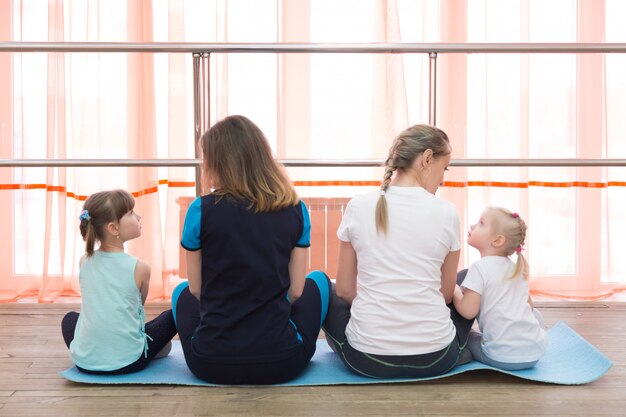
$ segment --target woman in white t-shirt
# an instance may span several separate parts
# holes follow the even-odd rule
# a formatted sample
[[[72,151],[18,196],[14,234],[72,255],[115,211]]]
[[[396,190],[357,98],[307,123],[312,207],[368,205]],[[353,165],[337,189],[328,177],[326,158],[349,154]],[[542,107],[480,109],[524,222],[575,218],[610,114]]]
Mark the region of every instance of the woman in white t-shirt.
[[[380,191],[354,197],[348,205],[338,231],[340,242],[336,287],[332,295],[327,318],[324,328],[328,342],[352,372],[377,378],[426,377],[445,373],[458,364],[473,322],[458,315],[451,303],[455,286],[460,247],[460,226],[455,206],[434,196],[451,160],[451,149],[447,135],[439,128],[418,124],[405,130],[395,139],[390,150]]]
[[[482,213],[478,222],[470,227],[468,234],[468,244],[480,251],[481,260],[472,264],[466,274],[460,273],[459,278],[462,288],[457,286],[454,295],[454,304],[461,315],[467,318],[473,318],[477,316],[480,332],[471,331],[469,341],[469,348],[474,359],[503,370],[518,370],[533,367],[544,353],[547,345],[546,334],[543,328],[543,320],[539,312],[533,307],[527,282],[528,272],[527,262],[522,254],[527,228],[525,223],[518,214],[499,207],[489,207]],[[517,253],[517,261],[515,265],[508,256]]]

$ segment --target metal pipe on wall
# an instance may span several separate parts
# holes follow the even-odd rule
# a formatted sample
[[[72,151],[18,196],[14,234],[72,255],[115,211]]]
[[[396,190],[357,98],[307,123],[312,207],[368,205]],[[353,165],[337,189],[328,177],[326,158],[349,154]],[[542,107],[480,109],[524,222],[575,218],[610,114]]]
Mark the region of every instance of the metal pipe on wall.
[[[199,154],[197,144],[202,134],[210,125],[210,53],[429,53],[429,124],[436,125],[437,53],[626,53],[626,43],[420,43],[334,44],[330,43],[310,44],[256,43],[146,43],[54,42],[0,42],[0,52],[105,52],[193,53],[193,66],[195,159],[187,160],[18,160],[0,160],[0,167],[41,167],[58,166],[73,167],[116,166],[187,166],[196,168],[196,194],[200,195],[202,191]],[[451,162],[451,166],[546,166],[626,166],[626,160],[614,159],[581,160],[577,159],[507,160],[477,160],[466,159]],[[282,160],[285,166],[317,167],[332,166],[353,166],[364,167],[381,166],[383,161]]]
[[[626,43],[372,43],[224,43],[173,43],[93,42],[0,42],[0,52],[121,52],[134,53],[138,52],[157,53],[344,53],[573,53],[626,53]]]
[[[202,159],[22,159],[18,160],[8,159],[0,159],[0,168],[49,167],[70,167],[74,168],[87,167],[199,167]],[[451,161],[451,166],[462,167],[626,167],[626,159],[459,159]],[[375,167],[384,166],[384,160],[376,159],[347,160],[311,159],[279,159],[275,161],[287,167]]]

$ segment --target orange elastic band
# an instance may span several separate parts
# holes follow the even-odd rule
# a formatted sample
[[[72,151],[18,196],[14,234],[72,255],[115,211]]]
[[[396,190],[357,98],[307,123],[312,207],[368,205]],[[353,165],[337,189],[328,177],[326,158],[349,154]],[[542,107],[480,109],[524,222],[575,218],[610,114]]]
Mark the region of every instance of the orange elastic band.
[[[456,188],[479,187],[516,188],[542,187],[559,188],[571,188],[575,187],[582,188],[626,187],[626,182],[622,181],[594,182],[575,181],[563,182],[551,182],[539,181],[517,182],[483,181],[444,181],[442,185],[445,187]],[[66,186],[51,185],[36,183],[38,184],[0,184],[0,190],[44,190],[50,192],[56,192],[65,193],[67,197],[82,201],[86,200],[88,196],[84,195],[80,195],[67,190]],[[380,186],[380,181],[354,181],[332,180],[324,180],[322,181],[293,181],[294,186],[305,187],[319,186],[323,187],[338,186],[354,186],[361,187],[365,186],[376,187]],[[175,188],[191,188],[196,186],[195,182],[191,181],[172,181],[165,179],[158,180],[158,185],[164,185]],[[158,192],[158,186],[154,186],[131,192],[132,196],[138,197]]]
[[[67,197],[80,201],[84,201],[89,197],[86,195],[80,195],[70,191],[69,192],[65,186],[59,186],[43,184],[0,184],[0,190],[44,190],[48,192],[56,192],[65,193]],[[195,182],[177,181],[170,181],[166,179],[158,180],[158,185],[167,185],[168,187],[179,188],[195,187]],[[136,191],[130,193],[135,197],[137,197],[158,192],[158,186],[155,186]]]

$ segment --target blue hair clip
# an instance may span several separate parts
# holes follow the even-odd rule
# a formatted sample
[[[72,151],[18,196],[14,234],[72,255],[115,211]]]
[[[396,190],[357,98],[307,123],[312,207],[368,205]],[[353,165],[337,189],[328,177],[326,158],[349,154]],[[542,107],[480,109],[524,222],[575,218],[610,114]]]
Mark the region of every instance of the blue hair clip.
[[[88,210],[82,210],[82,211],[79,216],[79,220],[82,221],[89,221],[91,218],[89,213]]]

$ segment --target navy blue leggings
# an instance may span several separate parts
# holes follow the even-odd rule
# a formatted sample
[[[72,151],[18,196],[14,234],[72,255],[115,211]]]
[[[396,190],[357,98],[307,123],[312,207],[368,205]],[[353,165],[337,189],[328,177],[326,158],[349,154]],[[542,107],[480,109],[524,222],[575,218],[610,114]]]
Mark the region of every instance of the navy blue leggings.
[[[313,271],[307,277],[302,295],[292,305],[290,320],[295,324],[302,341],[291,357],[282,360],[265,363],[244,363],[240,364],[207,362],[193,353],[192,338],[196,329],[200,323],[200,302],[191,293],[186,282],[179,285],[172,294],[172,303],[175,321],[187,365],[194,375],[208,382],[229,385],[253,385],[276,384],[291,380],[301,373],[307,366],[315,352],[317,339],[328,310],[331,283],[327,276],[319,271]]]
[[[151,337],[147,339],[148,349],[147,355],[142,354],[135,362],[116,370],[108,371],[97,371],[85,369],[75,366],[82,372],[92,374],[107,374],[112,375],[133,373],[144,369],[154,358],[171,340],[176,334],[176,330],[172,310],[166,310],[154,319],[145,324],[145,333]],[[62,333],[66,346],[69,348],[74,338],[74,334],[79,316],[78,312],[71,311],[66,314],[62,320]]]

